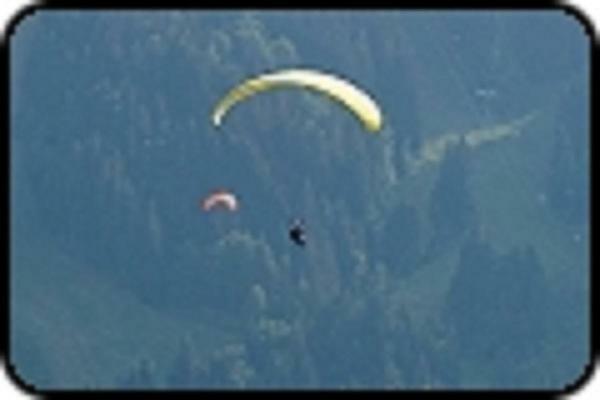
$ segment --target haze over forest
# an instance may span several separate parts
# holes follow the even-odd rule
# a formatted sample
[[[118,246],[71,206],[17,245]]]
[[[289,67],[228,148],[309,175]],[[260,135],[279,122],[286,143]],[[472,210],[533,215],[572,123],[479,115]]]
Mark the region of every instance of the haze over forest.
[[[39,11],[20,22],[10,42],[11,177],[10,358],[20,379],[38,389],[67,388],[541,388],[558,389],[577,381],[590,357],[589,339],[589,41],[580,22],[562,11],[512,12],[299,12],[143,12]],[[379,134],[366,133],[353,115],[330,99],[301,89],[261,94],[235,107],[218,130],[211,124],[210,111],[225,92],[244,79],[268,71],[293,67],[315,68],[341,75],[370,92],[383,110],[385,124]],[[235,192],[241,205],[237,212],[205,213],[198,205],[203,196],[220,186]],[[290,218],[304,218],[309,241],[305,248],[296,247],[286,236]]]

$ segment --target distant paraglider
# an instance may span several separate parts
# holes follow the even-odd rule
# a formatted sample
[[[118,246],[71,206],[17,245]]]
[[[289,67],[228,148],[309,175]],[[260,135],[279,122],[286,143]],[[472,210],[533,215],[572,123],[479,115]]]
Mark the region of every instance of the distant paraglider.
[[[366,131],[376,133],[382,129],[383,119],[380,107],[368,93],[354,84],[347,80],[332,74],[310,69],[283,69],[277,71],[266,73],[246,79],[228,91],[217,103],[211,116],[213,124],[217,128],[221,126],[225,117],[235,105],[259,93],[281,88],[308,89],[326,96],[344,106],[359,120]],[[214,193],[202,201],[203,210],[210,211],[213,207],[222,206],[229,211],[236,211],[238,207],[238,201],[232,193],[222,190]],[[299,246],[304,247],[307,242],[306,230],[301,219],[296,219],[291,222],[288,232],[290,240]]]
[[[221,189],[215,191],[206,197],[201,201],[201,206],[204,211],[220,210],[233,211],[237,211],[239,207],[239,203],[238,200],[234,194],[228,191]]]
[[[232,89],[219,101],[214,110],[212,116],[213,123],[216,127],[220,126],[224,117],[234,105],[256,94],[278,88],[306,88],[328,96],[346,106],[362,123],[365,129],[371,132],[378,132],[382,126],[382,113],[376,102],[363,90],[346,80],[333,75],[310,69],[286,69],[270,73],[266,73],[246,80]]]
[[[305,229],[301,220],[297,219],[292,222],[292,223],[289,229],[289,234],[290,238],[293,242],[299,246],[304,247],[306,243],[306,236]]]

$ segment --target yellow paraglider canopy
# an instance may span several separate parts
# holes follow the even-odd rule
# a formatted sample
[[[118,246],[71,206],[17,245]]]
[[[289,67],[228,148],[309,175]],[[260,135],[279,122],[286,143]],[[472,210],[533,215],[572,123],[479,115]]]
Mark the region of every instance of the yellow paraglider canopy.
[[[263,74],[246,80],[229,91],[217,104],[212,115],[212,120],[215,126],[220,126],[224,117],[234,105],[255,94],[276,88],[295,87],[307,88],[326,95],[343,104],[359,118],[366,130],[373,132],[380,131],[382,124],[382,114],[376,102],[365,92],[346,80],[340,78],[333,75],[310,69],[286,69],[270,73]]]

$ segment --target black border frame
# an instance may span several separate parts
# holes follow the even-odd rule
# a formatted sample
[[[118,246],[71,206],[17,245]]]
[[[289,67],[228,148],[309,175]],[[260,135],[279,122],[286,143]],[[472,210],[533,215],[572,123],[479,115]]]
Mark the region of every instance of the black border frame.
[[[523,2],[503,2],[488,4],[481,2],[462,2],[456,5],[428,1],[423,4],[410,4],[393,7],[372,4],[368,7],[328,7],[323,4],[306,9],[365,11],[370,10],[423,10],[432,9],[443,11],[460,10],[561,10],[578,21],[590,39],[589,49],[590,71],[590,102],[589,141],[590,173],[589,178],[590,252],[589,257],[590,295],[590,359],[578,379],[562,389],[552,390],[481,390],[455,389],[426,391],[404,390],[400,389],[386,393],[413,394],[420,396],[452,394],[463,396],[491,396],[502,395],[531,398],[538,397],[560,397],[573,395],[589,382],[595,371],[595,362],[598,355],[597,341],[595,335],[598,331],[595,313],[597,298],[595,293],[593,259],[593,179],[594,161],[592,155],[596,117],[594,106],[596,104],[595,77],[597,42],[593,24],[583,12],[571,4],[535,1]],[[200,7],[187,4],[181,5],[176,2],[168,6],[156,7],[130,4],[129,2],[115,3],[108,2],[95,4],[91,1],[83,4],[57,2],[27,5],[15,13],[9,21],[5,29],[1,45],[2,72],[4,85],[5,104],[1,111],[5,129],[7,194],[5,198],[7,214],[7,263],[4,291],[5,295],[2,310],[5,314],[6,328],[0,332],[0,339],[7,375],[16,387],[25,393],[35,396],[76,395],[118,395],[141,394],[145,396],[156,396],[188,394],[242,392],[261,394],[269,392],[284,394],[295,392],[297,390],[211,390],[199,388],[195,390],[119,390],[115,389],[79,390],[38,390],[20,377],[11,363],[10,350],[10,274],[11,254],[10,235],[11,231],[10,198],[10,114],[10,38],[22,21],[39,10],[79,10],[86,9],[92,11],[117,10],[144,10],[161,11],[177,9],[186,10],[215,10],[205,3]],[[252,7],[237,5],[223,7],[221,2],[216,9],[228,9],[287,10],[304,9],[304,6],[281,7],[257,6]],[[334,394],[338,390],[315,389],[301,390],[310,393]],[[378,394],[387,392],[380,390],[353,390],[351,391]]]

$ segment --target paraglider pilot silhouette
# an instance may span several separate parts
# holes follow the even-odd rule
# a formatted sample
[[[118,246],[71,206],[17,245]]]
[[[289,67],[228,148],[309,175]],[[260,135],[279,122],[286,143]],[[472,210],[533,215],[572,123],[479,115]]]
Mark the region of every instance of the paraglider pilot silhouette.
[[[302,219],[294,219],[291,224],[289,230],[289,236],[292,241],[299,246],[304,247],[306,243],[306,235],[304,225]]]

